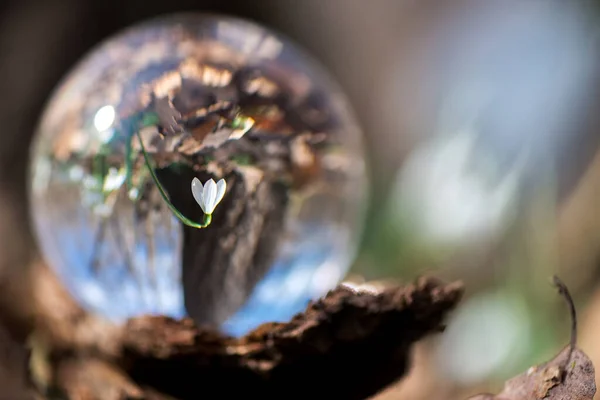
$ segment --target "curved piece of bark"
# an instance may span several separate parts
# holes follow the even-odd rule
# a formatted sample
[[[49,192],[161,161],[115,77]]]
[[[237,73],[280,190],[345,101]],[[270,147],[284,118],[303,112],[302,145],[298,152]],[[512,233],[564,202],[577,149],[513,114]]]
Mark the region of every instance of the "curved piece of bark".
[[[217,332],[197,328],[190,319],[176,320],[164,317],[141,317],[128,321],[120,338],[120,356],[109,361],[94,361],[91,355],[64,355],[54,358],[56,370],[54,385],[68,393],[77,388],[77,394],[87,393],[87,397],[76,398],[109,400],[125,398],[155,399],[244,398],[257,397],[263,399],[323,398],[364,399],[376,393],[408,372],[411,345],[426,335],[444,330],[443,320],[461,298],[463,290],[460,283],[444,284],[431,278],[422,278],[413,285],[386,289],[379,293],[357,291],[341,285],[288,322],[266,324],[239,339],[224,336]],[[101,375],[86,373],[85,368],[92,368],[104,371]]]

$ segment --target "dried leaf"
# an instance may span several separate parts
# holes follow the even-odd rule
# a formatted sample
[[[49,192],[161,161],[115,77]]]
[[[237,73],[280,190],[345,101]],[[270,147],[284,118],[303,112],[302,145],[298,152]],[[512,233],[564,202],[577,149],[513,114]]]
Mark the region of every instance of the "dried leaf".
[[[588,357],[580,350],[576,348],[577,328],[576,310],[571,296],[566,286],[559,278],[555,276],[553,282],[569,307],[571,318],[571,337],[570,344],[566,347],[551,361],[532,367],[526,372],[507,381],[502,392],[495,396],[491,394],[479,394],[467,400],[538,400],[542,399],[553,400],[592,400],[596,391],[594,366]]]
[[[513,378],[506,383],[502,392],[495,396],[490,394],[481,394],[470,398],[469,400],[538,400],[542,399],[553,400],[592,400],[596,391],[594,366],[588,357],[579,349],[575,348],[562,380],[560,371],[563,364],[568,358],[571,350],[570,346],[568,346],[552,360],[541,365],[532,367],[526,372]]]

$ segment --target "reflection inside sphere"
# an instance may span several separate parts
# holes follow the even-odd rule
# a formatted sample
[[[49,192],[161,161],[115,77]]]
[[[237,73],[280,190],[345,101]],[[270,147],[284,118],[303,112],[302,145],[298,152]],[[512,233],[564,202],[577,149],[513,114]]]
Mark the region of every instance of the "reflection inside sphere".
[[[310,58],[290,43],[252,23],[218,16],[181,15],[149,22],[129,29],[100,45],[75,67],[54,93],[40,123],[33,149],[31,183],[32,213],[39,244],[47,260],[74,297],[90,310],[117,321],[141,314],[191,315],[197,323],[217,325],[239,335],[263,322],[288,318],[305,307],[307,301],[332,288],[343,276],[351,263],[361,221],[365,190],[364,167],[359,130],[341,92]],[[212,215],[202,213],[211,194],[206,189],[210,180],[227,187],[218,199],[211,197]],[[190,189],[194,177],[203,185],[205,199]],[[185,220],[207,226],[201,229],[185,224]]]

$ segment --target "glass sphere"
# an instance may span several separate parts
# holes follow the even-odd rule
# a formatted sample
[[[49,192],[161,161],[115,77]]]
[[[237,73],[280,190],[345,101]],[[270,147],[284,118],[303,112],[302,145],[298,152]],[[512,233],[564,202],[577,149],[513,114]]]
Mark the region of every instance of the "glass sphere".
[[[189,315],[199,324],[217,326],[232,334],[241,334],[267,321],[287,319],[304,308],[308,300],[324,294],[341,280],[352,262],[362,226],[366,189],[365,169],[360,130],[346,100],[333,81],[312,59],[288,40],[254,23],[224,16],[184,14],[148,21],[118,34],[96,47],[70,72],[54,92],[41,119],[33,145],[30,172],[30,202],[34,228],[43,256],[75,299],[87,309],[119,323],[132,316],[159,314],[177,318]]]

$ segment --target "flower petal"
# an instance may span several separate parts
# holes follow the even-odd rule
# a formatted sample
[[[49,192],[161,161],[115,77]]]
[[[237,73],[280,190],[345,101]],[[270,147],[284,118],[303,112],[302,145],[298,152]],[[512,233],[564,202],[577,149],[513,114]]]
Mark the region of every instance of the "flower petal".
[[[216,206],[217,190],[217,186],[214,180],[210,179],[205,183],[203,193],[204,206],[203,210],[205,214],[212,214]]]
[[[226,182],[224,179],[220,179],[217,183],[217,191],[216,202],[215,206],[218,205],[223,198],[226,190]]]
[[[193,178],[191,185],[191,188],[193,196],[197,203],[203,208],[204,208],[203,197],[203,186],[201,182],[200,182],[198,178]]]

